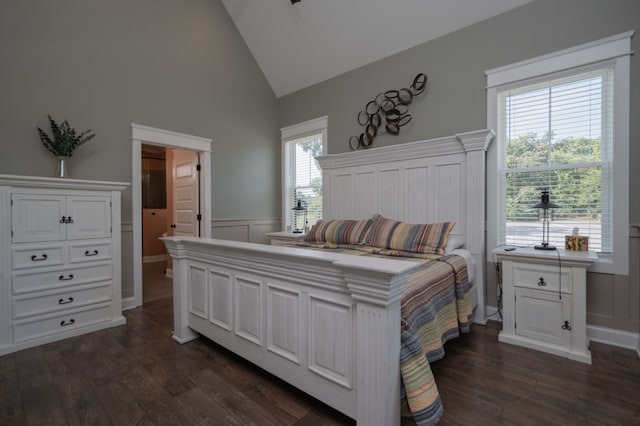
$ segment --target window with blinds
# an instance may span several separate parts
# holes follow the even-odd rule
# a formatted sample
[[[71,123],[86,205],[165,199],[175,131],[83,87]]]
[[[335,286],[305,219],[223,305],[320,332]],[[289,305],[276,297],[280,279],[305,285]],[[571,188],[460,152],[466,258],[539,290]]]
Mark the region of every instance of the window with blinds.
[[[530,207],[540,201],[541,190],[550,191],[550,201],[561,207],[550,211],[551,220],[549,242],[559,247],[564,247],[564,236],[572,233],[574,228],[579,228],[579,234],[589,236],[589,249],[605,253],[612,252],[612,178],[613,120],[613,65],[601,64],[594,67],[517,83],[497,88],[498,109],[497,138],[499,144],[500,168],[499,173],[502,214],[500,240],[505,244],[530,246],[542,242],[541,210]]]
[[[315,157],[322,155],[323,145],[323,134],[319,133],[284,142],[285,184],[285,205],[284,209],[285,225],[293,230],[303,231],[306,226],[311,226],[322,217],[322,175],[321,170]]]

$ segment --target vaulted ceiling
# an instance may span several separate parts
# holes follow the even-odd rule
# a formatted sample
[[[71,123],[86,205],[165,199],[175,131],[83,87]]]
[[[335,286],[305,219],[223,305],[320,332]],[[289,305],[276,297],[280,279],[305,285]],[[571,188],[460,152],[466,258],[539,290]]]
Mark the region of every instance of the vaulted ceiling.
[[[293,5],[290,0],[221,0],[225,6],[276,95],[280,97],[357,68],[520,6],[533,0],[301,0]]]

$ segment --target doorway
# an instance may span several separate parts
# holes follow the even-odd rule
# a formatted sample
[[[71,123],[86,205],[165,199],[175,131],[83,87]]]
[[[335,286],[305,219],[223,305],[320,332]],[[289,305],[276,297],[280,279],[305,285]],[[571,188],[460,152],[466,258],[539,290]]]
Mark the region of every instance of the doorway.
[[[168,254],[163,243],[159,238],[170,234],[171,219],[170,214],[171,205],[167,199],[172,180],[170,157],[171,149],[159,146],[143,144],[141,148],[142,208],[142,298],[143,304],[155,300],[172,296],[172,287],[171,270],[168,264]]]
[[[189,172],[183,162],[175,171],[182,178],[187,178],[191,174],[190,188],[186,183],[176,191],[180,194],[166,196],[166,192],[171,192],[171,188],[166,188],[165,197],[173,199],[177,197],[179,201],[176,205],[178,211],[170,229],[178,229],[182,231],[192,225],[193,234],[207,237],[211,237],[211,139],[207,139],[165,130],[132,124],[132,196],[133,218],[133,297],[123,297],[123,305],[125,309],[143,305],[143,187],[142,183],[143,179],[142,167],[143,145],[155,147],[156,150],[165,149],[165,155],[181,150],[193,152],[192,157],[192,164],[199,165],[198,173]],[[185,217],[192,214],[184,203],[185,197],[191,199],[192,203],[197,200],[201,220],[190,223]]]

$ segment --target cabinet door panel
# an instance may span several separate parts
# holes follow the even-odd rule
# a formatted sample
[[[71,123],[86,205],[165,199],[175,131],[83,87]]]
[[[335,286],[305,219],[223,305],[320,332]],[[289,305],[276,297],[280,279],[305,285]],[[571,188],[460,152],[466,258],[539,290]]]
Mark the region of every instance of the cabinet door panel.
[[[14,194],[12,197],[12,214],[11,212],[13,234],[12,239],[13,243],[29,242],[52,241],[64,240],[66,233],[66,224],[61,223],[62,216],[66,216],[65,196],[52,195],[24,194]]]
[[[67,231],[67,239],[108,238],[111,236],[111,220],[110,197],[78,196],[69,196],[67,203],[68,214],[72,219],[72,223],[68,224]]]
[[[558,293],[519,289],[515,288],[516,300],[516,334],[538,340],[567,347],[570,345],[570,331],[562,327],[566,320],[571,324],[571,296],[563,294],[560,300]]]

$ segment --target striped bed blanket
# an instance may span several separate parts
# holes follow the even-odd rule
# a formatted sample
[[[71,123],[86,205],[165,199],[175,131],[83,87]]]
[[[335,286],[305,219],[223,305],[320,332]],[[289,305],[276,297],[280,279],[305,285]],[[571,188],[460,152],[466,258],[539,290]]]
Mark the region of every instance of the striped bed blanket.
[[[472,319],[472,305],[466,263],[461,256],[422,254],[377,248],[368,246],[348,246],[330,243],[316,243],[300,242],[295,245],[316,249],[328,249],[348,254],[385,257],[392,256],[421,263],[421,267],[410,275],[401,302],[401,344],[400,363],[403,404],[407,404],[415,420],[418,425],[428,425],[437,423],[443,413],[443,407],[429,363],[441,359],[444,355],[444,343],[464,332],[469,332]]]

